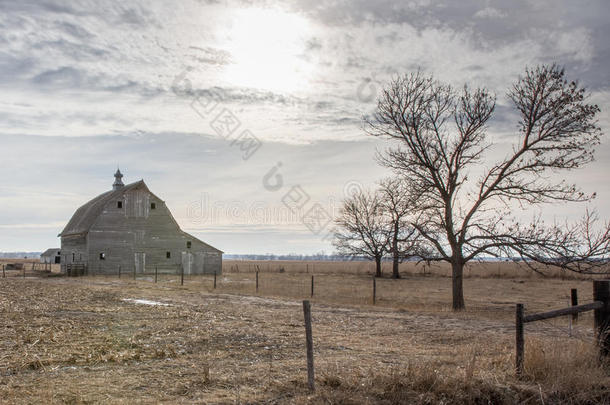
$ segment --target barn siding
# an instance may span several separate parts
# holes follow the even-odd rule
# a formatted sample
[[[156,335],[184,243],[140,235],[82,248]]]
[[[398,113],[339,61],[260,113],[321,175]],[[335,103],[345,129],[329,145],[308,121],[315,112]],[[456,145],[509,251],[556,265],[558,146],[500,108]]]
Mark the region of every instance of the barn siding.
[[[65,272],[67,264],[78,263],[88,263],[87,240],[84,235],[74,235],[72,236],[65,236],[61,238],[61,270]]]

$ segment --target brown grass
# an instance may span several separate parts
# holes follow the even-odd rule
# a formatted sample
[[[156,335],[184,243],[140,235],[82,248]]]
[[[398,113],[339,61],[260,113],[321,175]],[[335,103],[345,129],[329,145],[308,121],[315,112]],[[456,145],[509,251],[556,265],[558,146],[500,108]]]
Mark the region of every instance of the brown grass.
[[[591,313],[584,314],[569,337],[566,318],[526,324],[525,379],[514,379],[514,302],[525,302],[529,311],[566,306],[569,289],[577,285],[583,303],[590,299],[591,282],[562,280],[469,278],[466,282],[468,312],[455,314],[448,310],[450,280],[446,277],[409,276],[402,280],[379,280],[381,303],[373,307],[366,298],[350,295],[371,278],[366,274],[323,274],[315,271],[321,285],[313,299],[314,340],[317,390],[312,395],[306,388],[304,332],[300,299],[308,295],[309,276],[285,269],[284,273],[260,273],[259,296],[255,296],[253,275],[242,270],[220,276],[217,291],[212,290],[211,277],[187,277],[182,288],[176,275],[162,277],[159,282],[112,277],[0,279],[0,311],[3,320],[0,347],[0,403],[358,403],[610,403],[609,365],[598,364],[593,339]],[[170,306],[149,306],[124,300],[133,298],[160,301]]]
[[[592,299],[592,281],[533,278],[529,279],[498,278],[500,279],[471,277],[464,280],[464,287],[468,312],[459,316],[514,319],[515,303],[525,303],[527,312],[536,312],[559,308],[569,305],[570,288],[577,288],[580,302],[584,303]],[[333,305],[362,307],[372,305],[373,281],[372,275],[315,273],[314,278],[314,296],[311,297],[311,274],[286,272],[260,272],[258,296],[298,300],[309,299],[315,302]],[[416,311],[422,313],[451,313],[451,279],[446,277],[404,275],[400,280],[385,278],[376,280],[376,306],[402,311]],[[185,284],[194,289],[200,291],[246,295],[257,295],[255,273],[243,272],[230,272],[217,277],[217,289],[213,290],[213,276],[185,276]],[[179,275],[164,275],[159,278],[160,282],[179,286],[180,279]],[[149,274],[145,279],[153,282],[153,277]]]
[[[599,362],[599,353],[597,349],[591,342],[579,340],[566,344],[562,341],[552,342],[549,346],[549,341],[538,338],[531,338],[526,348],[529,353],[525,363],[525,375],[528,380],[542,384],[551,392],[566,402],[582,402],[586,400],[607,395],[608,388],[604,383],[610,368],[610,361]]]
[[[273,273],[282,271],[292,273],[341,274],[373,275],[375,268],[374,263],[369,261],[330,262],[318,261],[266,261],[244,260],[223,260],[223,273],[251,273],[256,271]],[[550,266],[537,264],[533,265],[538,272],[533,271],[522,263],[502,261],[494,262],[473,261],[466,264],[464,274],[464,278],[494,278],[545,279],[550,278],[591,280],[593,276],[575,273]],[[426,276],[451,277],[451,268],[449,264],[444,262],[404,262],[399,265],[401,275],[412,276]],[[392,262],[382,262],[383,273],[388,276],[391,274]]]

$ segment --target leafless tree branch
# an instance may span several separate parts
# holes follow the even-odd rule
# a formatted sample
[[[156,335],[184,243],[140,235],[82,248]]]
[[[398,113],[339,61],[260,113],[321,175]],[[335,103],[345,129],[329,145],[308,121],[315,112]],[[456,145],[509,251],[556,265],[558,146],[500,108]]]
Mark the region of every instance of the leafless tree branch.
[[[602,134],[596,120],[600,107],[587,103],[588,94],[577,82],[565,80],[565,71],[556,65],[547,65],[525,70],[507,94],[520,117],[519,128],[513,147],[504,158],[488,166],[479,178],[471,178],[470,173],[474,167],[481,167],[490,144],[487,138],[487,125],[495,110],[496,97],[484,89],[471,89],[465,86],[459,91],[419,72],[399,77],[390,83],[378,100],[376,113],[365,121],[365,130],[372,136],[389,138],[397,144],[377,156],[378,161],[409,181],[411,194],[418,196],[417,213],[410,224],[434,252],[429,259],[450,261],[453,269],[453,309],[464,309],[462,278],[464,264],[482,255],[517,254],[529,263],[538,262],[582,272],[594,271],[608,256],[608,226],[600,231],[592,231],[596,221],[587,213],[587,219],[571,226],[545,226],[536,222],[527,227],[508,228],[504,225],[512,215],[511,208],[541,205],[556,202],[585,202],[594,197],[561,179],[557,174],[579,168],[593,160],[593,152]]]

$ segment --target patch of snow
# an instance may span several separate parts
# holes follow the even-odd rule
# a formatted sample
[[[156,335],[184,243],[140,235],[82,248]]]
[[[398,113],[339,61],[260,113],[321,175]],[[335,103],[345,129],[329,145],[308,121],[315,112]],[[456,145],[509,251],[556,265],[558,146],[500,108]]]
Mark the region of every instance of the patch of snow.
[[[148,305],[155,306],[171,306],[171,304],[155,301],[144,299],[133,299],[129,298],[127,299],[123,299],[123,301],[138,304]]]

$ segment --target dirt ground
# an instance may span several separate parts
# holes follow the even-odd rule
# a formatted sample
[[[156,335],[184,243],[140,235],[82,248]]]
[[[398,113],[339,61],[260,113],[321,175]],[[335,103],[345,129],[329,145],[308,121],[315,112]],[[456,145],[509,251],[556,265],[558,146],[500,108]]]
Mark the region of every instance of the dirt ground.
[[[566,318],[526,325],[526,378],[514,379],[514,302],[524,301],[538,309],[563,307],[570,288],[577,284],[583,301],[591,298],[589,281],[477,279],[465,280],[472,310],[461,313],[450,312],[445,304],[449,279],[438,277],[416,277],[400,280],[396,291],[420,301],[417,305],[407,299],[399,305],[371,305],[365,301],[339,303],[326,293],[312,299],[316,392],[310,393],[307,387],[302,302],[274,285],[265,290],[262,280],[259,295],[229,290],[230,281],[246,275],[228,275],[215,291],[210,286],[209,279],[188,279],[183,287],[173,277],[154,282],[106,277],[65,278],[9,277],[0,280],[0,312],[2,333],[0,343],[0,403],[458,403],[610,403],[608,364],[598,363],[589,313],[570,329]],[[339,276],[325,280],[329,290],[344,284],[363,282],[360,276]],[[491,302],[491,310],[476,304]]]

